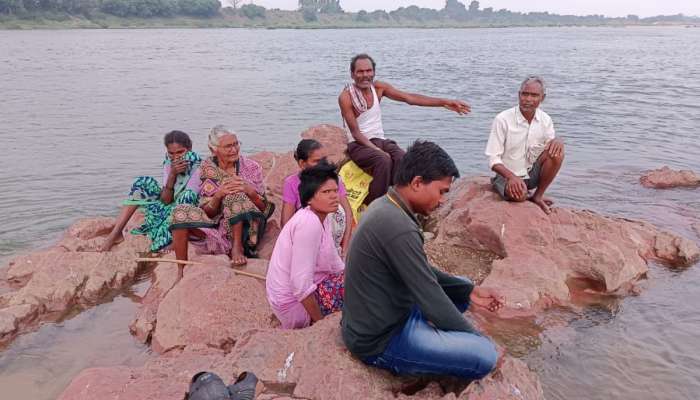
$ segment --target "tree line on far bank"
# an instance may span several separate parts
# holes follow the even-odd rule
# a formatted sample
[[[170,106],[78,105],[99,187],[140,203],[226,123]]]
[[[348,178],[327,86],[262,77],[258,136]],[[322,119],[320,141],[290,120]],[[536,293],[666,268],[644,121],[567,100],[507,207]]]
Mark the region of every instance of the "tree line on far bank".
[[[551,14],[547,12],[533,12],[527,13],[513,12],[505,9],[495,10],[491,7],[480,9],[479,1],[472,1],[467,5],[457,0],[446,0],[444,8],[439,10],[414,6],[402,7],[389,12],[382,10],[369,12],[362,10],[356,13],[346,13],[342,8],[339,0],[299,0],[299,9],[294,11],[268,10],[264,7],[253,4],[246,4],[239,6],[242,0],[227,0],[233,7],[222,8],[219,0],[0,0],[0,15],[7,15],[19,17],[30,17],[43,13],[59,13],[90,18],[101,13],[124,18],[134,17],[141,18],[165,18],[177,16],[187,16],[207,18],[237,16],[252,20],[265,21],[268,12],[301,15],[305,23],[316,23],[322,15],[362,25],[392,25],[404,22],[433,25],[444,23],[456,25],[495,25],[499,26],[516,25],[573,25],[634,24],[651,24],[669,22],[698,24],[700,18],[680,15],[643,18],[633,15],[622,18],[608,18],[602,15],[579,16]]]
[[[90,17],[99,12],[114,15],[120,17],[139,17],[143,18],[162,17],[170,17],[181,15],[200,17],[211,17],[219,15],[221,5],[219,0],[0,0],[0,13],[22,17],[46,12],[65,13],[70,15]]]

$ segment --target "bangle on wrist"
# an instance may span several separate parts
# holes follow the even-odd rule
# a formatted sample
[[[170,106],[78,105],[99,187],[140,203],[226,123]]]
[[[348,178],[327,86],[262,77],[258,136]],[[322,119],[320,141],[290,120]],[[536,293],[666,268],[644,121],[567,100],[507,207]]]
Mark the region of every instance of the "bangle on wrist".
[[[174,189],[173,187],[169,186],[166,185],[164,188],[164,189],[169,191],[173,191]]]

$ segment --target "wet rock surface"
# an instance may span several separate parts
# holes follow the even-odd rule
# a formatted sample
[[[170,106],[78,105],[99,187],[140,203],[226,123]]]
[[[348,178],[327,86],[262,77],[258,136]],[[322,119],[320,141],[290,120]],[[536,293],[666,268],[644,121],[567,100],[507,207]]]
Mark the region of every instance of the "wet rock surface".
[[[647,171],[640,179],[641,185],[648,188],[665,189],[680,187],[695,187],[700,186],[700,176],[694,172],[689,170],[673,170],[667,166],[655,170]]]
[[[144,237],[127,235],[125,241],[114,247],[112,252],[100,253],[95,251],[101,243],[103,235],[111,231],[114,221],[110,218],[82,219],[70,227],[58,244],[50,248],[19,256],[11,260],[4,271],[4,278],[11,289],[0,296],[0,344],[7,344],[19,334],[30,331],[43,322],[57,320],[79,307],[86,307],[97,303],[132,282],[139,272],[139,267],[134,260],[140,253],[148,249],[148,241]]]

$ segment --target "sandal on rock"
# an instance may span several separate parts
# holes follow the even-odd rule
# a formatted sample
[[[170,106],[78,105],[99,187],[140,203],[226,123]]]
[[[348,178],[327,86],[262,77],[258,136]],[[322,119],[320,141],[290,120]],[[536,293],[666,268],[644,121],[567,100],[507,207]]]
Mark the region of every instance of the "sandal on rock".
[[[230,399],[235,400],[253,400],[255,397],[255,391],[258,379],[254,373],[246,371],[240,374],[238,378],[234,384],[229,386],[228,389],[230,393]]]
[[[185,397],[186,400],[228,400],[231,398],[228,389],[225,384],[219,376],[210,372],[199,372],[193,376],[188,392]]]

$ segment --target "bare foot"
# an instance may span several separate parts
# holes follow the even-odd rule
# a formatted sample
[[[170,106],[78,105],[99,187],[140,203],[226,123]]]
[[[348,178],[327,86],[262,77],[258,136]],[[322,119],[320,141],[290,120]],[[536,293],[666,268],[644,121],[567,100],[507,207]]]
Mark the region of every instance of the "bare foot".
[[[547,199],[546,200],[541,196],[532,196],[529,200],[531,201],[540,207],[544,213],[548,215],[552,213],[551,212],[550,206],[553,202],[551,200]],[[549,200],[549,205],[548,203]]]
[[[244,255],[242,249],[239,249],[235,248],[233,249],[232,249],[230,254],[231,262],[233,266],[242,266],[247,264],[247,259]]]
[[[111,233],[110,233],[105,240],[105,241],[99,250],[101,252],[105,252],[110,251],[113,246],[120,243],[124,241],[124,237],[122,232],[120,231],[115,234]]]
[[[184,276],[184,267],[186,267],[182,264],[178,264],[178,273],[176,283],[180,281]]]

